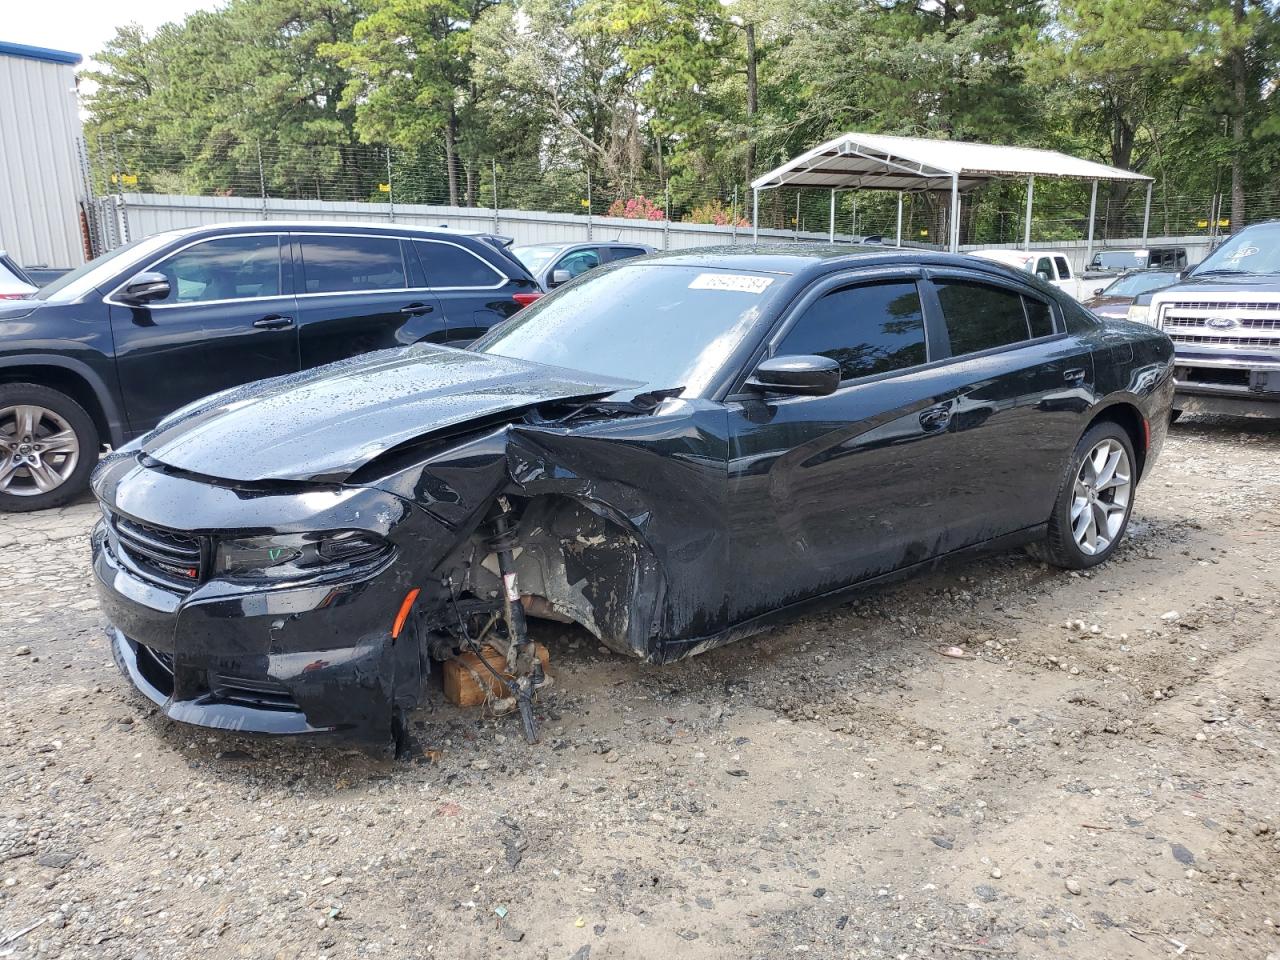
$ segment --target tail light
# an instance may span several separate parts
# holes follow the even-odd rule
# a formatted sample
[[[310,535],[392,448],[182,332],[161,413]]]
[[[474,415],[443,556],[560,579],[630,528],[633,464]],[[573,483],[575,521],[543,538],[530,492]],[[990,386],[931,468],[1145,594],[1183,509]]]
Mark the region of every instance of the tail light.
[[[513,300],[523,307],[528,306],[545,295],[540,292],[530,292],[526,293],[517,293],[513,294]]]
[[[31,295],[24,293],[0,293],[0,300],[8,300],[27,299]]]

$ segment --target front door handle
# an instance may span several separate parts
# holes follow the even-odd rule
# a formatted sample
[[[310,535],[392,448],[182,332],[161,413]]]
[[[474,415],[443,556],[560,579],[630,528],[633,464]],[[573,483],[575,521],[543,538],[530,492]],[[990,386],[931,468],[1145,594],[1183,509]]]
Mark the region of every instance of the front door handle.
[[[269,315],[254,321],[253,326],[258,329],[275,330],[291,327],[294,323],[293,317],[281,315]]]
[[[400,310],[401,313],[411,315],[422,315],[431,313],[434,309],[433,305],[417,302],[403,306]]]
[[[919,422],[924,430],[940,430],[947,426],[951,418],[951,411],[949,407],[943,406],[928,409],[919,414]]]
[[[1085,368],[1071,368],[1064,371],[1063,378],[1065,382],[1075,384],[1083,384],[1087,375]]]

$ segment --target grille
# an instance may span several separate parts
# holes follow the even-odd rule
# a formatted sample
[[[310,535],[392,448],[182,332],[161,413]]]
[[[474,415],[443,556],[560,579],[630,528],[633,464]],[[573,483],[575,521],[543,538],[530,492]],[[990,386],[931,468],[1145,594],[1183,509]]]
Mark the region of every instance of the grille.
[[[275,681],[268,678],[248,678],[215,673],[211,677],[211,688],[214,695],[220,700],[228,703],[262,709],[289,711],[296,711],[298,707],[287,688]]]
[[[1275,349],[1280,348],[1280,337],[1257,337],[1215,336],[1190,334],[1172,331],[1169,337],[1175,344],[1179,343],[1194,346],[1224,346],[1261,349]]]
[[[1280,318],[1266,317],[1241,317],[1234,318],[1240,327],[1253,330],[1280,330]],[[1164,324],[1166,328],[1189,329],[1208,329],[1206,317],[1189,317],[1175,316],[1166,318]]]
[[[1174,301],[1166,305],[1166,310],[1223,311],[1269,312],[1280,313],[1280,301],[1247,302],[1215,301],[1198,302],[1194,301]]]
[[[1209,367],[1179,367],[1175,370],[1178,381],[1228,386],[1248,387],[1250,383],[1250,371],[1246,369],[1218,368]]]
[[[117,548],[141,576],[159,584],[188,592],[204,580],[206,551],[204,539],[193,535],[143,524],[115,514],[110,521]]]

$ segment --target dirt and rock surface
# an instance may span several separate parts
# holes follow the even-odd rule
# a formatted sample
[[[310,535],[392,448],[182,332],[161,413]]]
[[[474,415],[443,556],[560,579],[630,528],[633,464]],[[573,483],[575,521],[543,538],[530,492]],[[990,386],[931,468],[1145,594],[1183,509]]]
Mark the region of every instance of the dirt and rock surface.
[[[111,664],[85,560],[93,505],[0,520],[0,957],[137,958],[775,958],[779,957],[1272,958],[1280,954],[1280,424],[1204,418],[1178,424],[1160,463],[1141,489],[1128,543],[1114,560],[1087,576],[1048,569],[1019,553],[942,573],[669,668],[651,668],[602,653],[586,633],[556,627],[539,633],[552,649],[556,689],[543,705],[545,743],[528,749],[513,723],[438,705],[415,717],[413,759],[389,764],[326,748],[236,738],[172,725],[129,692]],[[956,660],[937,651],[954,644],[970,656]]]

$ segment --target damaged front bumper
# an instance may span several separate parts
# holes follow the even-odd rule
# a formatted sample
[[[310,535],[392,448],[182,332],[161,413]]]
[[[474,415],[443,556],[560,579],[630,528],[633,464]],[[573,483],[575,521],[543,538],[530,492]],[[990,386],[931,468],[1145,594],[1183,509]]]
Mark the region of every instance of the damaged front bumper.
[[[395,561],[399,548],[372,564],[299,583],[240,582],[203,574],[187,589],[165,582],[165,575],[120,538],[116,523],[123,517],[158,536],[177,527],[157,504],[176,501],[165,498],[144,503],[128,494],[122,504],[108,497],[106,515],[92,534],[92,563],[99,600],[108,621],[113,656],[122,673],[170,719],[227,731],[284,735],[337,735],[370,744],[388,744],[397,714],[417,704],[428,668],[415,635],[394,636],[396,617],[408,590],[407,575]],[[352,495],[316,495],[329,498],[347,525],[377,516],[380,535],[411,511],[388,509],[389,494],[362,490]],[[266,497],[275,505],[240,500],[241,516],[251,528],[263,509],[291,525],[283,501],[294,502],[298,526],[314,523],[333,525],[338,518],[303,519],[306,496]],[[219,501],[226,492],[202,485],[202,499],[187,499],[186,513],[227,516]],[[191,482],[160,476],[148,480],[165,488]]]

